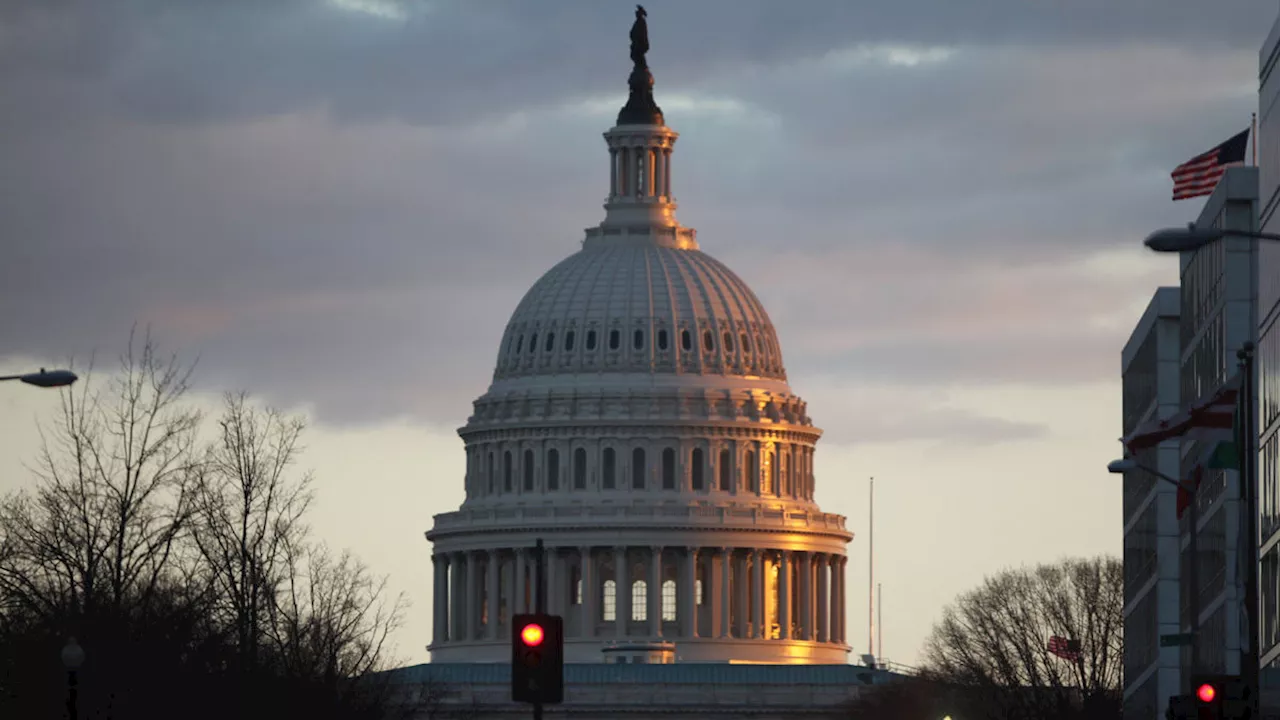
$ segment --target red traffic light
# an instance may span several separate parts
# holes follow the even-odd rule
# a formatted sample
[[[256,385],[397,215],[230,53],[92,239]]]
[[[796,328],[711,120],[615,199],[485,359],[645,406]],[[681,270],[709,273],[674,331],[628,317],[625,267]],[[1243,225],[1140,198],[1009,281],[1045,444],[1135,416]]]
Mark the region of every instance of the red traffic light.
[[[1217,691],[1213,684],[1208,683],[1204,683],[1199,685],[1196,691],[1196,696],[1202,703],[1212,703],[1215,699],[1217,695]]]
[[[535,647],[541,644],[545,636],[543,628],[534,622],[522,628],[520,636],[525,645],[531,647]]]

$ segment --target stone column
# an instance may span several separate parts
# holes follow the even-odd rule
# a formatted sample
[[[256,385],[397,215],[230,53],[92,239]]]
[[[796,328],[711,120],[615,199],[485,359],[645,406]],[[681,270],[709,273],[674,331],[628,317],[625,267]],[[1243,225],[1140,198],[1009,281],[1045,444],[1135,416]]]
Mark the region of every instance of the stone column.
[[[513,565],[513,572],[515,580],[511,591],[514,599],[513,614],[523,614],[529,611],[527,600],[527,549],[518,547],[515,551],[515,559]]]
[[[480,635],[479,625],[480,607],[478,599],[478,591],[481,580],[478,568],[477,554],[471,551],[464,553],[465,571],[465,606],[464,629],[461,640],[474,640],[479,639]]]
[[[830,625],[830,587],[829,583],[830,571],[830,555],[822,554],[817,557],[818,594],[817,599],[818,610],[817,637],[818,642],[831,642]]]
[[[452,573],[450,580],[451,597],[450,602],[451,613],[450,634],[450,640],[466,640],[463,630],[467,616],[464,591],[465,585],[465,555],[461,552],[451,553],[450,562]]]
[[[841,642],[840,635],[840,621],[839,617],[841,608],[840,601],[840,557],[834,555],[829,557],[831,561],[830,568],[831,575],[829,597],[830,628],[829,641],[835,643]]]
[[[508,560],[502,572],[505,577],[504,588],[500,588],[499,598],[501,606],[505,600],[505,622],[510,625],[511,617],[515,611],[515,595],[517,559],[514,552],[508,552]]]
[[[618,181],[620,173],[618,167],[618,152],[616,148],[610,148],[610,170],[611,174],[610,181],[610,200],[618,194]]]
[[[752,604],[752,625],[750,637],[761,639],[766,638],[765,624],[767,620],[764,611],[764,595],[765,577],[762,552],[758,547],[751,551],[751,569],[753,593]]]
[[[722,567],[721,578],[721,591],[719,600],[720,608],[720,637],[727,638],[732,637],[732,602],[732,584],[731,580],[732,574],[733,548],[721,548]]]
[[[546,568],[545,580],[546,584],[546,613],[564,616],[560,600],[561,581],[559,579],[559,555],[558,548],[552,547],[545,548]]]
[[[648,608],[649,633],[651,637],[662,637],[662,562],[663,548],[658,546],[650,547],[650,568],[649,579],[646,597]]]
[[[447,640],[447,617],[448,605],[447,596],[448,572],[447,557],[435,552],[432,556],[434,574],[433,591],[433,644],[439,645]]]
[[[579,609],[580,617],[580,636],[585,637],[593,637],[595,633],[596,621],[596,591],[594,565],[590,547],[584,546],[579,548],[579,564],[582,593]]]
[[[800,554],[799,563],[798,583],[800,611],[799,616],[799,640],[813,640],[812,610],[813,600],[812,588],[811,553],[805,552]]]
[[[615,636],[619,638],[626,637],[630,611],[630,589],[628,565],[626,547],[614,547],[615,585]]]
[[[645,152],[645,148],[640,147],[630,148],[630,164],[628,182],[629,182],[632,196],[637,198],[642,197],[645,193],[644,180],[639,171],[642,167],[642,157]]]
[[[664,152],[665,159],[664,166],[664,174],[665,180],[664,189],[665,193],[668,198],[672,198],[671,183],[671,167],[672,149],[668,147]]]
[[[681,580],[677,583],[678,599],[677,615],[680,628],[680,637],[687,638],[698,638],[698,609],[696,588],[697,584],[697,547],[685,547],[685,556]],[[705,598],[707,590],[704,586],[703,593]]]
[[[840,632],[840,642],[848,644],[847,627],[847,588],[846,583],[847,575],[846,571],[848,562],[847,556],[842,556],[839,567],[839,592],[840,598],[838,608],[838,613]]]
[[[734,625],[734,636],[740,638],[750,637],[748,631],[750,622],[749,593],[750,587],[748,569],[748,554],[745,552],[737,555],[733,575],[733,580],[735,587],[736,621]]]
[[[778,591],[780,639],[791,639],[791,610],[790,605],[791,585],[790,581],[791,577],[790,552],[783,549],[779,554],[779,576]]]
[[[500,620],[499,613],[499,577],[498,573],[500,565],[498,550],[489,550],[488,555],[486,573],[486,589],[487,619],[486,634],[489,640],[496,640]]]

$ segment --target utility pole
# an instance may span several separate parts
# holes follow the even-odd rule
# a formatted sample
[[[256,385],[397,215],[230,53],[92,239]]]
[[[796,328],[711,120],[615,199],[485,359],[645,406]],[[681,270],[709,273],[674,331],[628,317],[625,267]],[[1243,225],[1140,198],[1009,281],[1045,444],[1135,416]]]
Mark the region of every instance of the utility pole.
[[[535,612],[540,615],[546,613],[545,560],[545,551],[543,539],[537,538],[535,548],[535,581],[536,585],[535,602]],[[533,715],[533,720],[543,720],[543,706],[541,702],[535,702],[532,709]]]

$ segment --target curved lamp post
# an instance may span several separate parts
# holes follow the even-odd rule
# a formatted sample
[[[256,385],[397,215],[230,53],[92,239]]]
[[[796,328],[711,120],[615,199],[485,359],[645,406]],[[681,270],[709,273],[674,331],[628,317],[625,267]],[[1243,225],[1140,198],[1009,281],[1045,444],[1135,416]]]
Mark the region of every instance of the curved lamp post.
[[[61,651],[61,659],[68,672],[68,686],[67,707],[70,720],[78,720],[77,693],[77,670],[83,664],[85,657],[85,652],[72,636]]]
[[[0,376],[0,381],[20,380],[21,382],[39,387],[50,388],[70,386],[79,378],[76,374],[68,370],[56,370],[48,371],[43,368],[38,372],[14,375]]]
[[[1205,228],[1197,227],[1194,223],[1190,223],[1184,228],[1169,228],[1158,230],[1147,236],[1143,243],[1151,250],[1164,253],[1173,253],[1197,250],[1227,236],[1270,241],[1280,241],[1280,234],[1258,232],[1254,231]]]

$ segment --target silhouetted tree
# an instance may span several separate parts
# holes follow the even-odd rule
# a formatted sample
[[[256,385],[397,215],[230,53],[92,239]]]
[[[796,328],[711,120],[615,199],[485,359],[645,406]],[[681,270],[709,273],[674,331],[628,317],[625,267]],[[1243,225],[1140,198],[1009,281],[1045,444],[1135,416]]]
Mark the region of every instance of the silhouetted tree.
[[[854,712],[874,711],[904,720],[936,718],[939,709],[959,720],[1111,720],[1120,718],[1123,645],[1123,569],[1118,558],[1100,557],[1008,570],[986,579],[980,586],[960,596],[943,614],[926,643],[922,676],[871,688],[855,703]],[[1047,652],[1049,637],[1056,635],[1080,642],[1079,660],[1065,659]]]
[[[59,717],[67,686],[58,653],[69,636],[76,636],[88,656],[80,674],[83,717],[149,718],[306,717],[357,720],[384,718],[389,710],[414,713],[423,704],[439,706],[444,693],[438,687],[404,704],[402,689],[388,683],[386,641],[400,620],[404,599],[385,600],[386,583],[349,554],[334,555],[310,537],[303,518],[310,498],[309,475],[292,473],[305,423],[268,408],[258,408],[244,394],[228,395],[209,444],[199,445],[202,416],[186,398],[191,368],[158,353],[150,338],[131,338],[119,372],[100,386],[91,372],[72,389],[63,390],[61,414],[42,429],[44,440],[31,487],[0,500],[0,717]]]

